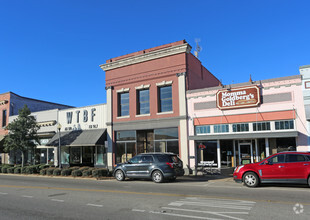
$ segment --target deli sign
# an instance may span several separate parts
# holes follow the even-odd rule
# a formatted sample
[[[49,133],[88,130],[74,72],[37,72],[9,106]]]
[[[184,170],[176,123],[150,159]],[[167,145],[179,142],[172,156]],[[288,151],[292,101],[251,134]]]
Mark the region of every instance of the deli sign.
[[[259,105],[261,101],[260,98],[260,90],[258,86],[251,86],[247,87],[243,87],[235,88],[228,90],[227,89],[223,90],[219,90],[216,95],[217,97],[217,107],[222,110],[249,107],[254,107]]]

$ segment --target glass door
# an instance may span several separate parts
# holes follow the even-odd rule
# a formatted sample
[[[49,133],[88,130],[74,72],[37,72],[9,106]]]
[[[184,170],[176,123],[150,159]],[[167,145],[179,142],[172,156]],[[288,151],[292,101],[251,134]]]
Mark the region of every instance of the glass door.
[[[253,163],[253,155],[252,144],[250,143],[239,143],[238,149],[239,153],[239,164],[243,165],[246,164]]]

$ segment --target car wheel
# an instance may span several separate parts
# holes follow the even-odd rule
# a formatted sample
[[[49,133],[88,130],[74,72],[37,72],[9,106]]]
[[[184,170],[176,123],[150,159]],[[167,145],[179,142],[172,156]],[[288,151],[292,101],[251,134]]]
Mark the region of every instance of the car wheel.
[[[115,176],[116,180],[121,181],[123,181],[125,178],[125,176],[122,170],[118,170],[115,172]]]
[[[157,170],[153,172],[152,175],[152,179],[155,183],[159,183],[163,182],[164,178],[162,173],[159,171]]]
[[[247,172],[243,177],[243,181],[244,185],[246,185],[248,187],[254,187],[258,186],[259,182],[258,176],[253,172]]]

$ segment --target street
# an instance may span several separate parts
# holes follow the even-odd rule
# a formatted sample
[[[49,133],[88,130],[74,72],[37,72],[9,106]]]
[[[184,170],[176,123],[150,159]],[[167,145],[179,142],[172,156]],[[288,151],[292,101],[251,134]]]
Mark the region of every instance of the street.
[[[276,185],[269,185],[256,188],[248,188],[240,184],[235,183],[231,178],[223,178],[183,177],[174,182],[156,184],[148,180],[127,180],[120,183],[113,179],[101,180],[46,177],[34,176],[0,175],[0,205],[1,219],[122,219],[308,219],[310,212],[310,203],[309,199],[310,189],[306,186]]]

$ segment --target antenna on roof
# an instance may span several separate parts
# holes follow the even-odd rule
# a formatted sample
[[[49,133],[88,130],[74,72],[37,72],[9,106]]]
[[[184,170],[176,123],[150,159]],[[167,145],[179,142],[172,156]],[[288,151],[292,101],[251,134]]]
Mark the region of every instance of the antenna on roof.
[[[202,47],[198,44],[200,41],[200,39],[198,38],[195,39],[196,45],[196,50],[194,52],[194,56],[195,54],[196,58],[199,58],[199,54],[202,50]]]

